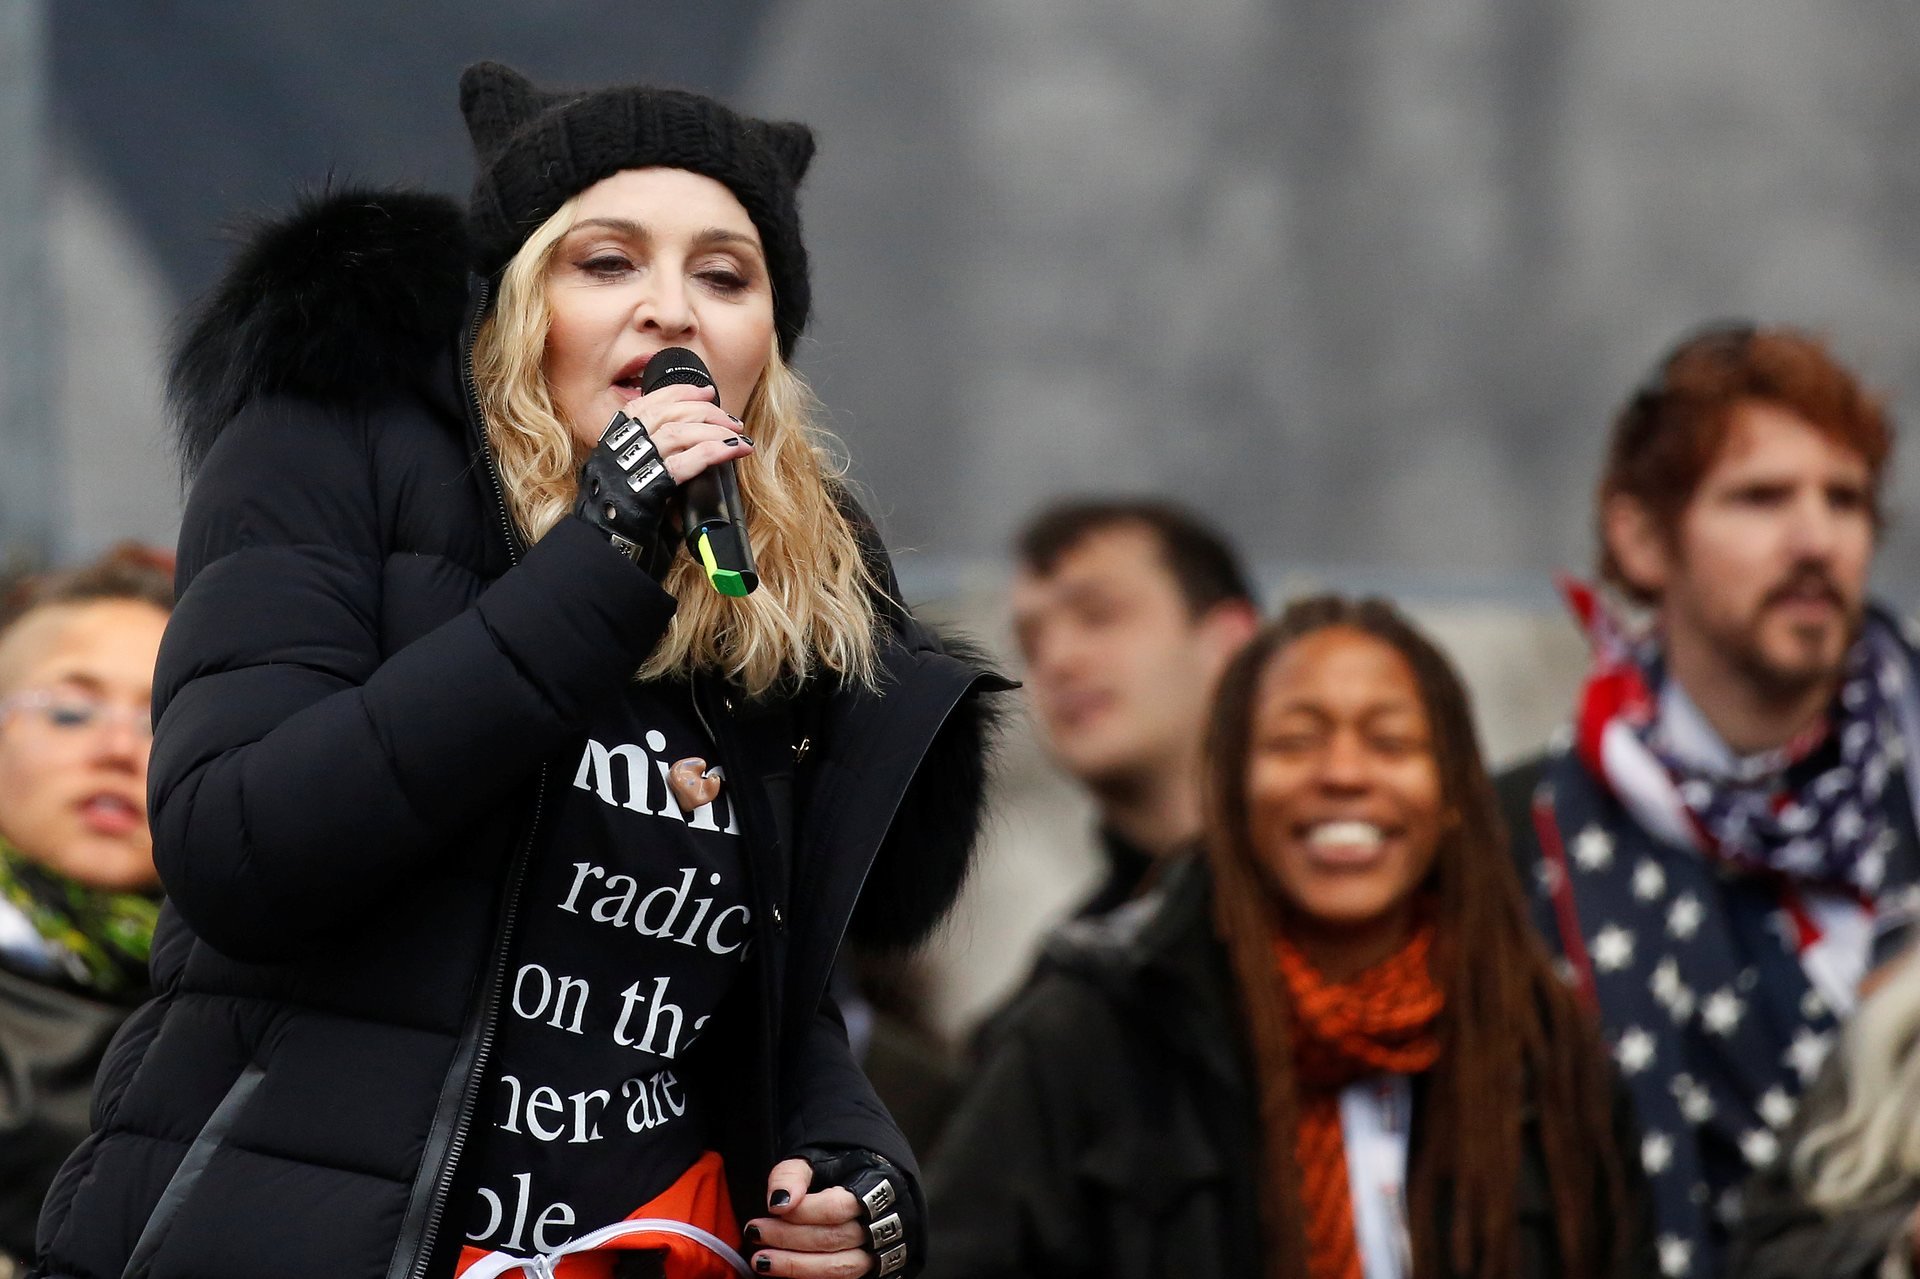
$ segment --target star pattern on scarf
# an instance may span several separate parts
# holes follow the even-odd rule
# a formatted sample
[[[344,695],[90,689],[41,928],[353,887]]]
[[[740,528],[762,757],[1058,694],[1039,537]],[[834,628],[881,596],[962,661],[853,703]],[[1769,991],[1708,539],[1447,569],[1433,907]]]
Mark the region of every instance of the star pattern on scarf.
[[[1796,1110],[1796,1104],[1783,1089],[1776,1087],[1769,1090],[1760,1097],[1757,1108],[1761,1118],[1774,1129],[1781,1129],[1791,1122]]]
[[[1682,941],[1691,939],[1698,930],[1704,918],[1704,909],[1699,899],[1692,892],[1685,892],[1675,899],[1667,914],[1667,929],[1671,936]]]
[[[1633,871],[1632,890],[1636,899],[1645,902],[1655,901],[1664,893],[1666,884],[1665,872],[1658,863],[1648,858],[1642,858],[1636,864]]]
[[[1835,702],[1821,722],[1784,746],[1724,764],[1702,765],[1676,749],[1662,717],[1641,714],[1626,721],[1666,774],[1705,853],[1730,869],[1786,876],[1791,881],[1846,887],[1869,897],[1878,891],[1885,876],[1887,852],[1896,839],[1882,800],[1900,749],[1906,661],[1910,660],[1881,618],[1873,617],[1846,656],[1846,671]],[[1642,703],[1662,687],[1657,658],[1644,651],[1625,659],[1624,678],[1640,680]]]
[[[1710,1032],[1724,1037],[1731,1036],[1738,1028],[1745,1011],[1745,1004],[1730,987],[1721,987],[1708,996],[1701,1006],[1701,1020]]]
[[[1856,878],[1868,893],[1876,892],[1884,884],[1887,858],[1887,845],[1877,841],[1867,852],[1863,853],[1856,868]],[[1891,840],[1891,834],[1882,836],[1883,840]]]
[[[1656,1044],[1652,1035],[1642,1028],[1634,1026],[1622,1033],[1615,1047],[1614,1055],[1623,1073],[1629,1075],[1637,1074],[1652,1064],[1656,1054]]]
[[[1831,1048],[1832,1039],[1830,1035],[1814,1031],[1809,1027],[1801,1027],[1796,1033],[1785,1055],[1786,1064],[1795,1072],[1803,1084],[1810,1083],[1824,1062]]]
[[[1605,972],[1618,971],[1631,963],[1634,951],[1634,937],[1631,932],[1610,922],[1598,932],[1590,943],[1590,954],[1596,969]]]
[[[1649,1176],[1657,1176],[1665,1171],[1672,1161],[1673,1151],[1673,1142],[1670,1136],[1662,1132],[1650,1132],[1643,1138],[1641,1146],[1641,1158],[1644,1169]]]
[[[1673,1234],[1664,1234],[1658,1237],[1656,1246],[1662,1275],[1674,1279],[1691,1274],[1693,1246],[1691,1242]]]
[[[1614,853],[1614,840],[1606,831],[1596,825],[1589,825],[1576,836],[1573,842],[1572,853],[1575,863],[1583,872],[1594,872],[1604,870],[1611,864]]]
[[[1716,1107],[1710,1090],[1687,1073],[1682,1072],[1675,1075],[1670,1084],[1670,1090],[1678,1103],[1682,1116],[1691,1124],[1704,1124],[1715,1115]]]
[[[1745,1133],[1740,1140],[1740,1148],[1749,1165],[1758,1170],[1771,1164],[1778,1153],[1779,1143],[1777,1136],[1768,1128],[1756,1128]]]
[[[1678,964],[1674,956],[1665,956],[1656,966],[1649,981],[1649,988],[1656,1001],[1668,1011],[1670,1017],[1676,1022],[1683,1022],[1691,1016],[1696,1004],[1694,992],[1681,980]]]

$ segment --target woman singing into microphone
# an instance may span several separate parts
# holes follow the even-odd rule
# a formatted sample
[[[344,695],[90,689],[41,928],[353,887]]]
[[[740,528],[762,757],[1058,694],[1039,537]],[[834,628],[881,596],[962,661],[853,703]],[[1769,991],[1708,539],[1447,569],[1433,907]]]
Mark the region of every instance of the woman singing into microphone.
[[[153,946],[156,999],[134,1016],[101,1069],[94,1133],[55,1182],[40,1225],[46,1275],[388,1279],[535,1273],[573,1279],[633,1276],[914,1274],[924,1258],[923,1212],[912,1154],[854,1063],[826,981],[843,934],[901,945],[925,935],[955,894],[978,820],[987,698],[1004,683],[907,614],[876,536],[840,483],[789,360],[810,308],[795,192],[814,149],[807,128],[748,119],[700,95],[638,87],[548,94],[505,67],[482,63],[463,76],[460,101],[480,162],[469,208],[410,193],[335,193],[262,230],[187,333],[171,382],[193,487],[181,534],[180,601],[158,662],[152,792],[156,858],[170,899]],[[743,599],[720,595],[681,545],[682,486],[726,462],[735,466],[761,586]],[[645,389],[649,359],[674,346],[698,356],[714,383]]]

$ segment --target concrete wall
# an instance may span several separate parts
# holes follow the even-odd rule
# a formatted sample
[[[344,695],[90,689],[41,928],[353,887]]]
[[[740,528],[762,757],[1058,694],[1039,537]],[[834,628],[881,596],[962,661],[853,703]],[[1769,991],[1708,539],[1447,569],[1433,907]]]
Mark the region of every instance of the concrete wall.
[[[1607,419],[1661,349],[1702,320],[1746,314],[1818,328],[1903,403],[1920,393],[1920,354],[1911,319],[1920,284],[1920,149],[1912,145],[1920,19],[1901,0],[1841,0],[1818,6],[1714,0],[1632,0],[1585,6],[1505,0],[1119,2],[1084,0],[789,0],[769,27],[748,86],[754,102],[815,121],[823,137],[807,204],[820,281],[817,338],[806,356],[900,542],[950,556],[993,556],[1023,510],[1059,488],[1153,489],[1188,498],[1230,517],[1259,561],[1399,572],[1432,593],[1473,598],[1520,592],[1546,607],[1548,571],[1587,561],[1588,497]],[[1884,577],[1903,596],[1920,584],[1920,533],[1910,520],[1893,528]],[[1908,466],[1893,491],[1896,513],[1920,496],[1920,471]]]

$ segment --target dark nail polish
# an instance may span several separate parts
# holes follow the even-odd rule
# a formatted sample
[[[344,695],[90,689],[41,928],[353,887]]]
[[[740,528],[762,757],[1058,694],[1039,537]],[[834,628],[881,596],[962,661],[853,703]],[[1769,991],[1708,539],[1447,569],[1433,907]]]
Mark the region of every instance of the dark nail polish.
[[[757,1272],[769,1275],[772,1271],[772,1259],[768,1254],[764,1253],[755,1254],[754,1267]]]
[[[791,1196],[788,1191],[782,1189],[772,1192],[769,1201],[770,1208],[777,1209],[785,1207],[791,1202]]]
[[[745,442],[750,447],[754,445],[754,440],[743,432],[737,438],[741,441]]]
[[[744,1229],[743,1234],[745,1242],[750,1245],[759,1245],[762,1238],[759,1226],[750,1223]]]
[[[742,437],[737,436],[726,439],[722,442],[727,446],[735,446],[743,443]]]

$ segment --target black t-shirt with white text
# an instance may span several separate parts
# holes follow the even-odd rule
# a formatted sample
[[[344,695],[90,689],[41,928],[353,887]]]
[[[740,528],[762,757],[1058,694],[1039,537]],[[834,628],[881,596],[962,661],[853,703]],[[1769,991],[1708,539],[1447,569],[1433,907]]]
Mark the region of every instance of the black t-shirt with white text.
[[[523,1255],[550,1250],[595,1228],[621,1220],[672,1184],[709,1146],[707,1122],[674,1071],[742,969],[751,923],[744,851],[727,783],[707,805],[683,813],[667,777],[673,763],[691,757],[715,760],[684,683],[636,684],[590,726],[587,740],[551,770],[545,827],[527,876],[495,1041],[472,1130],[474,1142],[460,1180],[470,1191],[463,1234],[475,1246]]]

